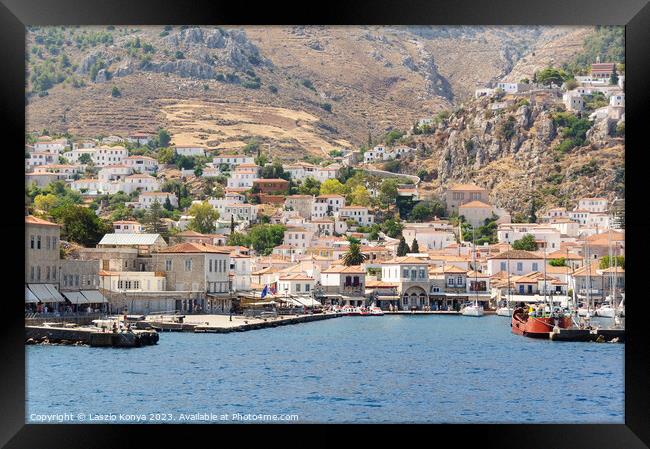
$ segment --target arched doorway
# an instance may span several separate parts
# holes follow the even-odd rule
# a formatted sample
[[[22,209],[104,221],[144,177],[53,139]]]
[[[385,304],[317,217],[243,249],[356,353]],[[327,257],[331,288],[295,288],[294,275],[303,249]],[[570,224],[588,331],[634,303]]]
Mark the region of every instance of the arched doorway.
[[[404,310],[409,310],[414,308],[418,309],[422,309],[428,300],[428,296],[426,291],[422,287],[416,286],[412,286],[405,291],[402,296],[402,301],[401,308]]]

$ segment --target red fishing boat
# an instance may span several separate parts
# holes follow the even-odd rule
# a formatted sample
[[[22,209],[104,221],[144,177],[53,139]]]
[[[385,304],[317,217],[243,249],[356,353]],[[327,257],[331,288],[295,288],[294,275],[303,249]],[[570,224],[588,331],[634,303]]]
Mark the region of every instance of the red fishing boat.
[[[516,334],[534,338],[549,338],[549,332],[552,332],[555,326],[561,329],[566,329],[572,327],[573,323],[572,318],[560,312],[557,312],[549,316],[535,316],[529,315],[527,311],[523,308],[517,308],[514,312],[512,317],[511,326],[512,332]]]

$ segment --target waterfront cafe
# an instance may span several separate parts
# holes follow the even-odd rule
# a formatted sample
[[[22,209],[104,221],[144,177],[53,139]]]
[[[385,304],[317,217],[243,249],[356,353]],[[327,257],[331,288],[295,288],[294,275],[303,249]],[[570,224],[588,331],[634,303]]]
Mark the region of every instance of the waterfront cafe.
[[[25,287],[25,308],[26,312],[35,313],[66,313],[74,313],[91,311],[96,312],[105,311],[108,303],[107,299],[98,290],[84,290],[69,292],[59,292],[54,284],[27,284]]]

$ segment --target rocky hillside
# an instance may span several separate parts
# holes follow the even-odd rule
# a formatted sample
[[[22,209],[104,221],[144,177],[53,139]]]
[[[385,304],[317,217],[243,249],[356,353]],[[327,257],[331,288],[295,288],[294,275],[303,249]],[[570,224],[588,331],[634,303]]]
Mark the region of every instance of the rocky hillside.
[[[611,199],[624,196],[624,139],[616,135],[615,124],[607,125],[607,121],[597,121],[594,125],[585,118],[563,111],[563,107],[551,98],[541,98],[532,105],[526,100],[513,100],[513,105],[499,111],[492,111],[490,99],[483,98],[469,103],[438,124],[433,133],[411,137],[418,150],[417,156],[401,163],[401,171],[416,173],[424,168],[432,182],[424,182],[424,188],[439,194],[452,182],[473,182],[490,189],[493,203],[513,213],[528,213],[533,203],[537,210],[553,206],[573,207],[581,196],[605,196]]]
[[[220,148],[237,149],[253,138],[265,143],[273,154],[295,159],[307,154],[322,155],[339,146],[357,146],[394,128],[407,128],[416,120],[450,108],[469,98],[477,85],[503,78],[527,73],[527,61],[546,51],[555,55],[554,63],[561,64],[572,52],[558,52],[556,47],[566,41],[576,43],[588,29],[564,27],[300,27],[167,27],[77,27],[31,28],[28,33],[28,129],[91,136],[126,133],[136,130],[154,130],[161,125],[171,131],[175,144],[204,144]]]

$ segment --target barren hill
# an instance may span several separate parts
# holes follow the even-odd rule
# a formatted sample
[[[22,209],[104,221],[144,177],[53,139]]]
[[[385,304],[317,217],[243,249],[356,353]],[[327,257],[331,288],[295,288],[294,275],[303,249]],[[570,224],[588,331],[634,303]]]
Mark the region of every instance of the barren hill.
[[[152,131],[161,126],[170,130],[175,144],[201,144],[235,150],[254,137],[268,145],[272,152],[296,159],[305,154],[323,155],[333,148],[360,145],[392,128],[408,129],[416,120],[452,108],[469,98],[477,85],[506,77],[515,79],[530,72],[538,64],[547,64],[544,54],[552,54],[555,65],[572,56],[572,48],[589,30],[584,28],[552,27],[368,27],[280,26],[276,27],[81,27],[31,28],[28,33],[29,71],[27,121],[29,130],[47,130],[85,136],[121,134],[137,130]],[[558,46],[569,50],[558,53]]]

